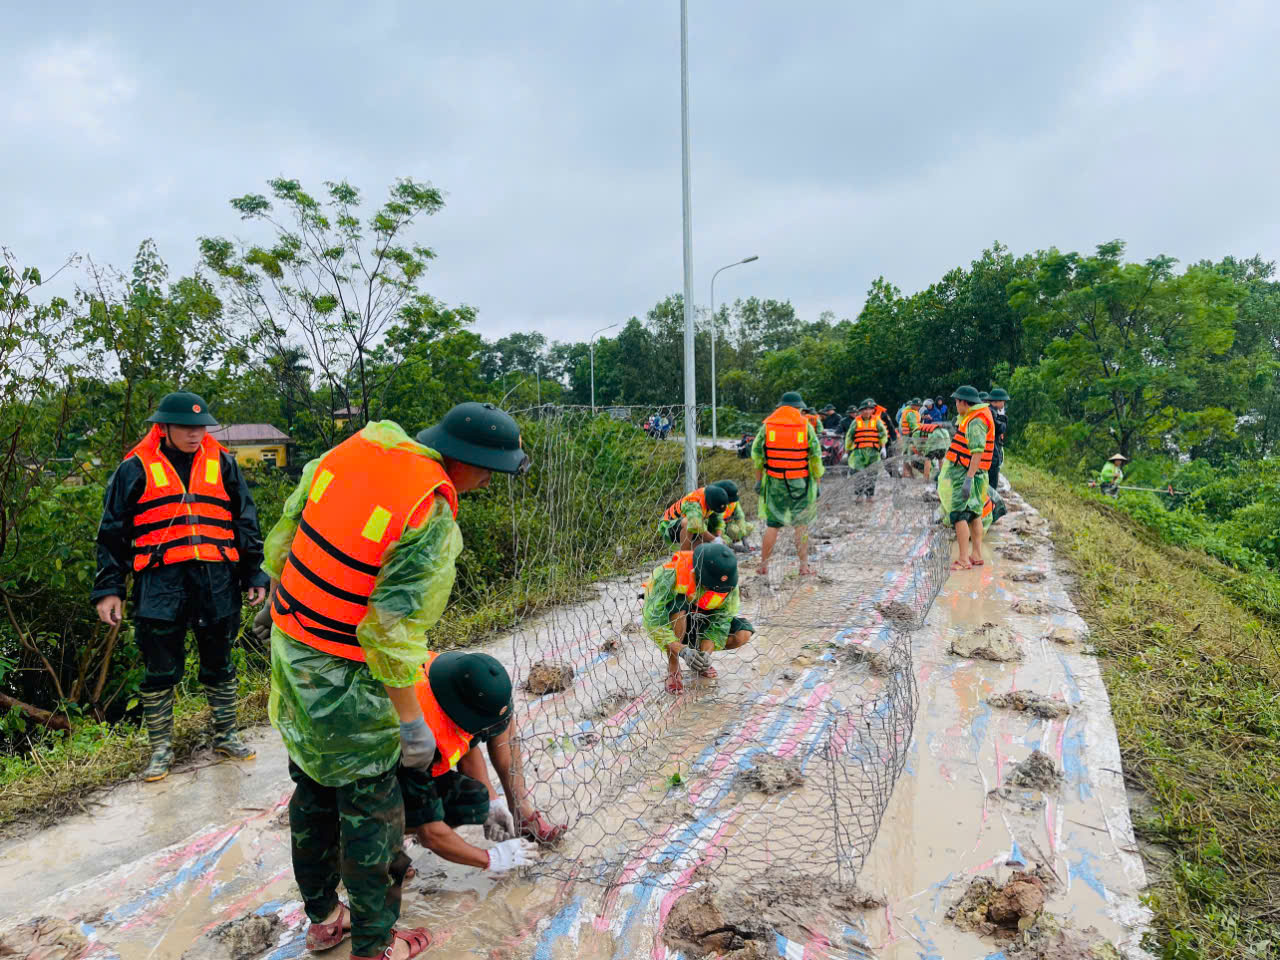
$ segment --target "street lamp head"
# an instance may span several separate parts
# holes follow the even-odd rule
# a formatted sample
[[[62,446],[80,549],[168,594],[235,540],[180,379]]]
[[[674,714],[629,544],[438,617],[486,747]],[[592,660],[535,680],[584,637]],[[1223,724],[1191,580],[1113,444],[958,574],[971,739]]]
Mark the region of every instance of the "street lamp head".
[[[742,264],[749,263],[755,261],[759,259],[758,255],[752,255],[740,261]]]

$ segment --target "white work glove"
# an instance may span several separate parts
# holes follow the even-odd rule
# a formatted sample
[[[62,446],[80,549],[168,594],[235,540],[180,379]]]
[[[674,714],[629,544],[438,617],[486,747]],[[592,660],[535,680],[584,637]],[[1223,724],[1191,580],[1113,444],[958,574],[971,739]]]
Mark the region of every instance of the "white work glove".
[[[711,666],[711,659],[709,654],[687,645],[685,645],[678,655],[693,671],[704,671]]]
[[[491,802],[488,816],[483,826],[485,838],[491,841],[504,841],[516,835],[513,817],[503,801],[500,798]]]
[[[723,540],[722,536],[716,536],[712,542],[718,544],[723,544]]]
[[[488,872],[495,874],[503,874],[517,867],[530,865],[535,863],[537,848],[534,843],[525,839],[514,838],[502,842],[487,851],[489,856]]]
[[[400,732],[402,752],[401,761],[405,766],[425,770],[429,769],[433,761],[436,750],[436,738],[421,716],[413,721],[400,723]]]
[[[965,501],[967,501],[971,495],[973,486],[973,476],[966,476],[962,488],[962,496]]]

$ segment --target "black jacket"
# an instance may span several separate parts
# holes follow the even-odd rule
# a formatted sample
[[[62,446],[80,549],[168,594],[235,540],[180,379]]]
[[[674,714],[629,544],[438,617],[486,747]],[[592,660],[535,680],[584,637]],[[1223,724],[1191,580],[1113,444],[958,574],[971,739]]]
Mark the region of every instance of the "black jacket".
[[[991,409],[995,426],[995,437],[994,441],[995,445],[1002,448],[1005,443],[1007,433],[1008,423],[1007,412],[993,407]]]
[[[263,545],[254,502],[233,455],[221,453],[221,481],[229,497],[240,561],[235,564],[194,561],[159,566],[134,576],[133,616],[170,621],[184,617],[200,622],[209,622],[237,614],[242,606],[241,593],[251,587],[270,585],[268,576],[262,571]],[[132,570],[131,528],[137,505],[146,488],[143,466],[138,457],[130,457],[117,468],[108,481],[97,539],[98,569],[90,602],[94,603],[106,596],[125,596],[126,577]],[[187,487],[195,457],[164,445],[163,452]]]
[[[841,426],[843,419],[838,413],[833,413],[826,416],[823,420],[823,427],[827,430],[839,430]]]

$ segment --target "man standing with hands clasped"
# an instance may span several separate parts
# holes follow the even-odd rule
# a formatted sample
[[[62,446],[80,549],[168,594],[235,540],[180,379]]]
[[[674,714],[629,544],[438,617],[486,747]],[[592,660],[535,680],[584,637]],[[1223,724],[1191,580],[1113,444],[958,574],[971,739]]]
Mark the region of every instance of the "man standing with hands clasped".
[[[145,668],[140,697],[152,752],[142,778],[150,783],[167,777],[173,758],[172,736],[175,687],[183,678],[187,629],[194,631],[200,660],[199,676],[212,710],[215,751],[235,760],[251,760],[256,753],[241,740],[236,723],[237,683],[230,647],[239,630],[242,591],[255,606],[266,597],[267,576],[259,569],[263,552],[255,505],[233,456],[206,432],[216,422],[200,395],[180,391],[164,396],[149,421],[154,425],[109,478],[97,540],[98,569],[91,598],[102,621],[112,626],[122,622],[127,577],[132,573],[135,637]]]

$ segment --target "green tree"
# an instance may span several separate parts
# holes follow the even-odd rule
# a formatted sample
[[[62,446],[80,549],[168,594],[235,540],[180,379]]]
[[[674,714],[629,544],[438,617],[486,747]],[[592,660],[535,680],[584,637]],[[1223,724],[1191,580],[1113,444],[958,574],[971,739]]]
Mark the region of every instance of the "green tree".
[[[1224,273],[1198,266],[1176,275],[1171,257],[1159,256],[1142,264],[1122,263],[1124,244],[1119,240],[1099,245],[1093,257],[1050,251],[1032,277],[1011,284],[1013,306],[1026,311],[1026,333],[1031,343],[1043,345],[1045,359],[1039,364],[1039,381],[1071,421],[1066,427],[1078,446],[1099,452],[1113,446],[1130,457],[1140,444],[1149,449],[1187,448],[1215,431],[1232,431],[1234,419],[1228,410],[1204,397],[1198,385],[1212,362],[1228,353],[1235,337],[1235,310],[1241,290]]]
[[[443,208],[442,194],[431,185],[404,178],[394,182],[384,203],[362,220],[360,191],[344,181],[326,183],[322,200],[307,192],[296,179],[277,178],[269,181],[271,198],[252,193],[230,201],[243,218],[266,225],[274,235],[266,245],[238,246],[225,238],[203,237],[200,242],[203,261],[223,283],[230,308],[248,327],[250,344],[264,356],[284,356],[294,348],[304,349],[320,388],[301,395],[322,443],[335,440],[334,411],[349,406],[357,411],[355,427],[376,416],[389,378],[400,370],[396,363],[370,363],[388,329],[414,310],[429,314],[435,303],[419,288],[434,252],[409,237],[418,220]]]

